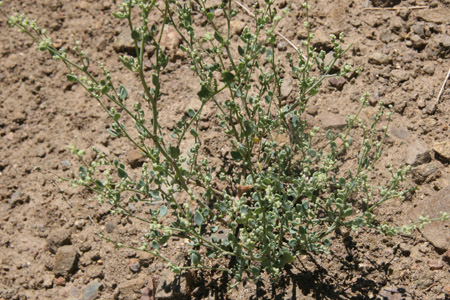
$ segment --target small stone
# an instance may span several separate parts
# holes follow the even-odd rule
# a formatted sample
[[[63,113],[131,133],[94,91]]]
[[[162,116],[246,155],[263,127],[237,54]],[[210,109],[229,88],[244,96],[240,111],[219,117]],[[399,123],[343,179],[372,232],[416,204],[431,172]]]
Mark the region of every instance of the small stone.
[[[292,79],[289,77],[285,77],[281,85],[281,95],[283,99],[286,99],[291,93],[293,89],[292,83]]]
[[[88,266],[87,270],[86,268],[86,273],[89,277],[93,279],[98,278],[103,278],[104,276],[103,267],[99,265],[90,265],[92,266]]]
[[[59,248],[56,253],[54,261],[53,272],[57,275],[67,275],[71,273],[76,269],[78,257],[78,254],[74,246],[68,245],[70,246],[63,246]]]
[[[322,124],[324,129],[340,129],[344,128],[347,124],[345,118],[337,114],[336,114],[328,112],[324,113],[319,113],[318,117]]]
[[[425,31],[424,24],[423,22],[419,22],[414,24],[411,26],[412,31],[420,37],[423,38],[425,38]]]
[[[402,82],[407,81],[410,77],[410,76],[409,72],[399,69],[401,70],[398,70],[396,69],[391,72],[391,76],[398,82]]]
[[[175,61],[177,57],[176,53],[179,49],[179,45],[180,45],[182,40],[178,33],[172,26],[168,26],[166,30],[165,30],[161,39],[161,46],[167,50],[169,54],[171,61]]]
[[[192,273],[188,271],[184,272],[179,275],[175,276],[175,274],[169,270],[166,269],[161,272],[160,281],[157,287],[155,297],[159,300],[167,300],[181,297],[185,297],[189,295],[193,288],[193,278]]]
[[[400,139],[404,139],[408,137],[409,136],[409,132],[407,128],[403,127],[398,127],[394,125],[392,126],[391,126],[389,130],[389,134],[390,134],[395,137]]]
[[[283,51],[283,52],[287,50],[287,43],[284,41],[282,41],[278,43],[277,46],[277,47],[279,51]]]
[[[232,20],[230,23],[232,33],[235,35],[240,35],[245,27],[246,24],[244,22],[236,20]]]
[[[423,67],[422,69],[425,73],[429,75],[433,75],[435,71],[435,63],[433,62],[426,62]]]
[[[47,274],[43,276],[43,287],[47,289],[49,289],[53,287],[54,277],[54,275],[48,274]]]
[[[100,282],[96,281],[95,281],[91,283],[83,290],[83,300],[93,300],[97,298],[99,293],[99,290],[103,288],[103,286]]]
[[[318,113],[318,106],[316,105],[309,105],[306,107],[306,111],[309,115],[313,116],[316,116]]]
[[[18,190],[16,190],[11,196],[9,203],[10,206],[12,207],[29,202],[30,198],[28,195],[22,195],[22,193]]]
[[[127,152],[127,161],[129,165],[133,168],[137,168],[142,166],[145,161],[145,157],[142,152],[138,149],[134,149]]]
[[[426,45],[427,44],[425,40],[424,40],[419,36],[415,34],[414,34],[410,37],[411,45],[414,49],[419,49],[417,50],[423,49]]]
[[[417,166],[428,162],[432,159],[431,158],[430,152],[420,141],[416,140],[414,142],[410,143],[407,149],[406,158],[406,163],[412,166]]]
[[[431,175],[436,174],[439,169],[438,165],[436,163],[432,162],[431,163],[424,165],[422,165],[412,169],[412,172],[414,180],[417,184],[421,184],[426,181],[430,176],[430,178],[434,178],[437,176],[433,176]],[[427,181],[430,182],[430,180]]]
[[[416,207],[412,209],[408,212],[409,216],[413,222],[417,222],[419,220],[419,216],[423,215],[427,215],[431,218],[438,218],[441,216],[441,212],[450,212],[450,186],[447,186],[432,196],[426,197],[419,202]],[[419,229],[424,238],[430,242],[435,248],[442,250],[446,250],[450,249],[450,233],[448,229],[448,222],[435,221]]]
[[[375,52],[374,54],[369,57],[369,63],[377,65],[386,65],[390,63],[391,63],[392,60],[391,57],[380,52]]]
[[[140,266],[139,259],[135,258],[131,258],[133,259],[130,259],[128,265],[130,269],[133,273],[136,273],[140,271]]]
[[[51,253],[56,253],[57,249],[62,246],[71,244],[71,233],[69,230],[65,229],[59,229],[55,231],[53,231],[48,235],[47,241],[48,249],[49,249]]]
[[[444,265],[442,260],[432,260],[434,261],[429,261],[428,265],[429,265],[430,270],[440,270],[442,269]]]
[[[66,167],[70,167],[71,165],[70,161],[68,160],[62,160],[61,163],[62,166]]]
[[[106,221],[105,228],[108,233],[110,233],[114,232],[115,229],[117,225],[117,222],[113,221],[108,221],[107,223]]]
[[[135,54],[135,50],[134,41],[131,36],[131,31],[128,29],[124,29],[115,39],[113,44],[113,48],[117,53],[123,52],[127,53],[131,55]]]
[[[433,145],[433,150],[441,159],[446,161],[450,161],[450,141],[446,141],[442,142],[438,142]]]
[[[66,282],[65,278],[61,276],[60,277],[56,277],[54,281],[54,284],[58,286],[64,286]]]
[[[338,77],[334,77],[330,79],[329,80],[330,85],[334,87],[338,90],[342,90],[347,81],[342,77],[336,78]]]
[[[449,21],[450,9],[446,8],[438,8],[434,9],[426,9],[414,11],[416,15],[419,20],[424,20],[424,21],[437,24],[446,23]]]

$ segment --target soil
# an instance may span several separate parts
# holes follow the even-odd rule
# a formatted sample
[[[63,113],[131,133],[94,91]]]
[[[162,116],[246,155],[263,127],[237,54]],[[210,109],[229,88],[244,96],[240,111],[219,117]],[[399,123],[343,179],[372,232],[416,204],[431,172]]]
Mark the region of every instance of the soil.
[[[110,136],[105,130],[109,122],[105,113],[83,89],[65,79],[66,69],[36,48],[28,38],[9,28],[3,16],[0,20],[0,183],[0,299],[152,299],[147,295],[154,279],[169,280],[165,264],[149,255],[128,249],[118,250],[95,235],[103,231],[123,241],[136,239],[145,227],[135,220],[110,214],[108,205],[97,203],[88,191],[57,181],[58,177],[68,177],[77,172],[78,162],[66,147],[71,144],[88,149],[94,146],[131,165],[137,158],[132,146]],[[447,85],[438,101],[438,95],[450,66],[450,2],[446,0],[359,1],[349,0],[313,0],[310,20],[316,33],[315,47],[329,51],[328,34],[344,32],[346,44],[353,44],[346,60],[362,69],[357,77],[328,82],[310,105],[306,116],[312,125],[324,125],[331,116],[344,116],[355,111],[363,92],[371,92],[371,103],[381,100],[393,106],[393,122],[381,164],[413,165],[412,175],[406,179],[405,186],[418,185],[418,190],[404,201],[392,200],[378,210],[381,220],[400,225],[408,223],[415,213],[432,214],[435,207],[450,209],[447,188],[450,184],[449,145],[450,90]],[[285,273],[279,285],[242,283],[229,295],[225,290],[227,278],[206,272],[197,273],[191,287],[193,299],[446,299],[450,296],[449,235],[448,225],[438,223],[421,232],[390,238],[371,230],[345,232],[334,237],[330,254],[301,256]],[[140,98],[140,91],[135,77],[119,65],[118,56],[122,50],[119,39],[127,25],[111,17],[120,1],[95,1],[40,0],[36,1],[4,1],[3,8],[8,13],[17,10],[37,19],[61,47],[71,45],[73,37],[80,41],[93,62],[103,61],[115,79],[127,86],[131,97]],[[164,126],[170,127],[187,108],[196,105],[197,82],[185,58],[176,54],[177,41],[168,40],[173,60],[165,73],[161,117]],[[293,11],[279,25],[280,32],[299,46],[305,35],[303,24],[305,15],[299,1],[293,1]],[[216,124],[207,117],[201,122],[207,155],[226,152],[228,147]],[[166,250],[172,258],[179,258],[186,246],[180,241]],[[293,50],[281,38],[278,45],[280,57]],[[250,18],[240,10],[237,19],[245,24]],[[387,172],[380,167],[379,180],[388,178]],[[376,110],[373,106],[363,113],[368,116]],[[215,163],[222,164],[216,154]],[[287,1],[279,1],[281,8]]]

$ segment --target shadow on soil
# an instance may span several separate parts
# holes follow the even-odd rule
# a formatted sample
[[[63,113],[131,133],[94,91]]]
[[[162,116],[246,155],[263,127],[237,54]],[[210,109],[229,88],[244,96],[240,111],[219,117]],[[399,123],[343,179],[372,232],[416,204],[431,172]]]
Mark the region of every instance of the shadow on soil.
[[[273,285],[261,283],[256,284],[256,290],[253,285],[248,285],[248,289],[240,289],[240,292],[233,292],[243,299],[260,300],[284,300],[307,299],[324,299],[335,300],[339,299],[362,300],[387,299],[382,296],[377,297],[388,281],[388,272],[392,261],[380,263],[370,260],[359,251],[351,237],[346,237],[344,241],[346,256],[342,257],[332,256],[331,261],[326,264],[334,263],[334,269],[339,271],[338,277],[334,271],[334,276],[316,260],[313,255],[308,255],[307,261],[298,263],[299,267],[291,266],[285,269],[284,275],[278,283]],[[199,285],[203,288],[197,289],[193,299],[206,299],[223,300],[230,299],[227,295],[227,284],[231,278],[225,273],[219,280],[213,280],[205,278],[200,280]],[[408,299],[415,299],[410,294]],[[244,291],[249,295],[243,295]]]

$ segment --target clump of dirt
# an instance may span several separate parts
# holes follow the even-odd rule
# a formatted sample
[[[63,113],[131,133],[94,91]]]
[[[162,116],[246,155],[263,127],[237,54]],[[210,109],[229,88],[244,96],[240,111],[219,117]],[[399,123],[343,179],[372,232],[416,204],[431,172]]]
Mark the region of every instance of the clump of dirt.
[[[107,117],[82,88],[66,81],[64,68],[37,51],[28,38],[9,29],[4,18],[0,18],[0,107],[0,177],[0,299],[149,299],[156,288],[156,279],[170,281],[165,264],[146,254],[127,249],[117,250],[96,236],[96,232],[106,232],[114,238],[123,241],[136,239],[146,226],[130,218],[109,214],[109,206],[98,204],[87,191],[58,181],[58,177],[68,177],[77,172],[78,163],[66,148],[72,143],[81,148],[96,147],[135,167],[141,163],[130,145],[114,138],[106,132]],[[316,32],[315,47],[329,51],[328,34],[344,32],[347,44],[353,44],[346,60],[363,69],[359,76],[330,81],[309,105],[306,117],[310,124],[321,126],[355,112],[362,93],[370,92],[373,106],[380,100],[394,108],[393,122],[381,164],[412,165],[412,174],[406,186],[418,185],[419,189],[404,201],[394,200],[377,210],[383,221],[399,225],[409,222],[420,214],[436,214],[434,207],[450,211],[450,201],[446,192],[449,185],[449,144],[450,91],[448,85],[438,100],[438,95],[450,65],[450,3],[443,1],[392,1],[310,0],[312,23]],[[278,285],[242,283],[231,295],[225,293],[227,278],[215,273],[197,273],[195,279],[185,274],[182,286],[196,299],[270,299],[447,299],[450,295],[448,279],[450,242],[448,224],[435,223],[421,232],[389,238],[370,229],[338,233],[332,237],[333,245],[329,254],[303,256],[295,262]],[[118,64],[118,52],[126,51],[124,38],[125,22],[119,23],[111,15],[120,1],[94,1],[41,0],[19,3],[4,1],[4,10],[11,13],[14,8],[38,20],[61,47],[71,45],[73,36],[80,40],[93,62],[102,61],[111,68],[111,76],[126,85],[131,97],[140,97],[139,85],[135,77]],[[177,51],[178,41],[169,39],[168,46],[174,58],[164,77],[166,83],[160,116],[170,127],[185,109],[196,105],[197,82],[186,59]],[[303,29],[304,13],[299,4],[294,1],[291,14],[280,22],[280,32],[298,46],[306,35]],[[219,130],[211,112],[200,122],[206,146],[205,153],[227,155],[227,141],[218,137]],[[170,250],[172,257],[182,261],[186,246],[179,240]],[[280,58],[292,49],[281,38],[278,47]],[[240,10],[236,20],[243,23],[250,21],[244,10]],[[386,169],[379,168],[379,180],[389,178]],[[295,94],[285,85],[287,98]],[[376,108],[367,109],[367,119]],[[400,9],[367,9],[372,7]],[[215,154],[218,166],[222,163]],[[280,8],[287,4],[279,1]]]

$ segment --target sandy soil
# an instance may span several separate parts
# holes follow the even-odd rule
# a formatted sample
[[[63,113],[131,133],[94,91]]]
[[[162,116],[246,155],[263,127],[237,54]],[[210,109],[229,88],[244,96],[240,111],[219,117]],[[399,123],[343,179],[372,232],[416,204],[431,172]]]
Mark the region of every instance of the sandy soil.
[[[145,299],[146,287],[153,278],[170,279],[164,264],[146,254],[124,249],[118,250],[98,238],[94,233],[105,232],[124,241],[138,237],[144,226],[131,219],[109,214],[108,206],[97,203],[87,191],[58,181],[58,177],[69,177],[78,170],[78,162],[66,148],[70,143],[88,149],[94,146],[130,164],[137,159],[132,146],[110,136],[105,129],[109,123],[104,112],[80,87],[66,81],[64,67],[36,49],[29,39],[8,28],[5,18],[0,19],[0,299]],[[306,117],[312,125],[324,125],[329,114],[344,116],[354,111],[363,92],[371,92],[373,104],[380,99],[393,106],[393,121],[382,164],[412,164],[414,169],[405,186],[417,185],[419,189],[405,201],[391,201],[378,211],[383,220],[403,225],[418,212],[431,215],[435,208],[450,210],[449,187],[450,135],[448,127],[450,112],[450,88],[446,87],[438,102],[437,97],[450,65],[450,2],[446,0],[402,0],[392,1],[310,0],[317,47],[330,51],[327,41],[329,33],[345,32],[347,44],[353,44],[347,60],[363,69],[359,76],[327,83],[308,108]],[[439,223],[422,232],[389,238],[368,229],[334,237],[330,255],[305,256],[295,263],[278,286],[243,284],[226,296],[224,278],[217,274],[199,273],[191,287],[193,299],[448,299],[450,292],[448,254],[450,243],[448,225]],[[126,72],[118,63],[121,34],[126,27],[111,16],[120,1],[93,1],[40,0],[36,1],[4,1],[4,11],[11,12],[16,9],[38,20],[61,46],[72,44],[72,36],[81,41],[93,62],[102,61],[112,70],[112,76],[125,84],[132,97],[139,97],[140,91],[134,76]],[[167,128],[190,106],[196,105],[197,84],[185,58],[177,57],[164,75],[165,84],[161,115]],[[280,31],[298,45],[306,34],[302,27],[304,15],[299,1],[294,1],[293,13],[281,22]],[[218,125],[206,116],[201,125],[206,147],[205,153],[211,155],[226,147],[226,139],[218,137]],[[57,271],[62,267],[61,256],[73,258],[74,268],[62,277]],[[179,257],[185,247],[181,242],[168,250],[172,258]],[[291,49],[281,39],[278,48],[281,56]],[[248,17],[242,10],[236,19],[248,23]],[[386,178],[386,171],[380,167],[380,179]],[[376,109],[372,106],[364,113],[368,116]],[[222,164],[216,155],[216,164]]]

